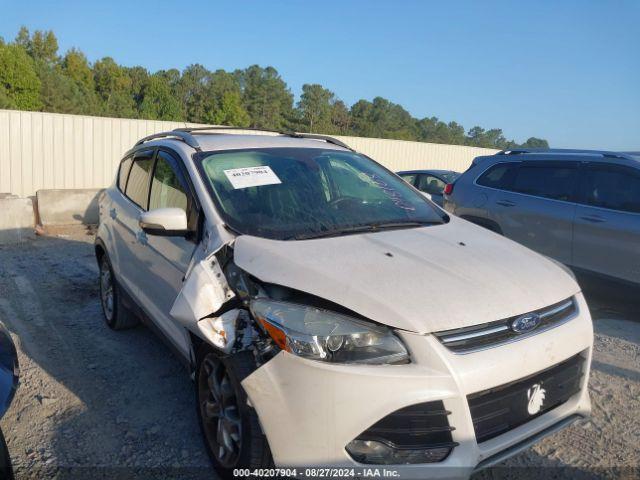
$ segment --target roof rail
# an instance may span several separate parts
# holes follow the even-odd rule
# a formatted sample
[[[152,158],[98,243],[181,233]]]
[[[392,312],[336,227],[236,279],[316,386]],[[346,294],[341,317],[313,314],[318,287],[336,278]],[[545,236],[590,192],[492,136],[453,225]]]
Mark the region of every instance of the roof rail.
[[[275,133],[283,135],[286,135],[290,132],[286,132],[277,130],[257,128],[250,127],[224,126],[214,126],[210,127],[192,127],[178,128],[173,130],[178,132],[193,133],[199,133],[206,134],[207,131],[232,130],[262,131],[265,132]]]
[[[156,139],[165,138],[172,138],[177,139],[182,141],[196,150],[201,152],[201,148],[195,137],[188,132],[177,130],[162,132],[150,135],[138,140],[133,147],[141,145],[146,142]]]
[[[629,154],[617,152],[593,150],[575,149],[555,149],[533,148],[516,148],[514,149],[507,149],[496,153],[495,155],[507,155],[530,154],[579,154],[600,155],[604,157],[615,158],[629,158]]]
[[[329,143],[342,147],[351,151],[355,151],[355,150],[343,142],[333,137],[324,135],[305,133],[290,133],[286,135],[296,138],[302,138],[319,140],[323,140]]]
[[[209,132],[229,130],[258,131],[273,133],[294,138],[303,138],[321,140],[341,147],[353,151],[355,150],[343,142],[330,136],[305,133],[290,132],[275,130],[245,127],[231,127],[215,126],[211,127],[178,128],[171,131],[158,133],[147,136],[141,139],[135,143],[134,147],[155,139],[166,138],[173,138],[182,141],[193,148],[198,151],[202,151],[201,147],[194,135],[202,134],[206,135]]]
[[[353,149],[343,142],[331,136],[307,133],[301,133],[290,131],[286,131],[247,127],[236,127],[214,126],[212,127],[188,127],[175,129],[174,131],[179,132],[201,134],[205,134],[209,131],[239,130],[254,131],[260,131],[272,133],[276,133],[283,136],[287,136],[295,138],[303,138],[319,140],[323,140],[329,143],[354,151]]]

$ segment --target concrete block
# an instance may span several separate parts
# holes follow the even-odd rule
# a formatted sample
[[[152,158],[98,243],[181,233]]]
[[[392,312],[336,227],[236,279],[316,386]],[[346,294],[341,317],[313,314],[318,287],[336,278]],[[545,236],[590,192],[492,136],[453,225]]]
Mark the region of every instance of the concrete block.
[[[97,224],[99,221],[98,196],[101,191],[100,189],[66,189],[52,190],[40,190],[36,192],[38,212],[40,223],[44,226],[92,224]]]
[[[14,196],[8,196],[4,198],[0,198],[0,245],[19,243],[29,239],[35,238],[33,204],[31,198],[18,198]]]

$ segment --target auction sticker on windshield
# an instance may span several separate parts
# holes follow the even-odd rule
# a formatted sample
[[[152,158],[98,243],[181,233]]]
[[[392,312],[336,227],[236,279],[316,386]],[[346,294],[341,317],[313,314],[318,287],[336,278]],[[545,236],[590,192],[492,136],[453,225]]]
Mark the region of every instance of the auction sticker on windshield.
[[[251,187],[278,184],[282,183],[269,166],[257,166],[255,167],[248,167],[223,170],[226,176],[232,185],[234,189],[241,189]]]

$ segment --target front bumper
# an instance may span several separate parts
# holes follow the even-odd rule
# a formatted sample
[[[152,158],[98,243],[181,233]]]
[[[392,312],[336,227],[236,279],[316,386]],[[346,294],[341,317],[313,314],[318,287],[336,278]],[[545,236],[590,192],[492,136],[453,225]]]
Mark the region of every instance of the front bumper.
[[[572,419],[589,416],[590,404],[587,388],[593,338],[591,318],[584,298],[580,293],[576,298],[579,309],[578,315],[570,321],[555,328],[509,344],[468,354],[456,354],[449,351],[433,335],[420,335],[403,332],[399,333],[410,351],[412,364],[392,366],[335,365],[307,360],[282,352],[250,375],[242,383],[259,417],[270,446],[276,465],[291,467],[383,467],[356,463],[347,452],[344,447],[365,430],[389,414],[407,406],[441,399],[449,412],[449,424],[455,428],[451,436],[458,445],[443,462],[428,464],[383,466],[398,471],[403,477],[458,478],[470,475],[476,468],[488,466],[530,445],[531,440],[564,426]],[[579,391],[563,404],[495,438],[477,444],[467,395],[510,383],[546,369],[580,353],[584,356],[583,375]]]

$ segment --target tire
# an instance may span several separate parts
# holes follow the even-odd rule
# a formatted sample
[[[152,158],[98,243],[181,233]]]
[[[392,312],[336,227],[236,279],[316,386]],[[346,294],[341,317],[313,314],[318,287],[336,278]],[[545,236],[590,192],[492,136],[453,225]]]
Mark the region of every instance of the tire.
[[[7,480],[12,480],[14,479],[11,462],[7,446],[1,430],[0,431],[0,478]]]
[[[115,277],[107,254],[106,253],[101,256],[99,261],[100,271],[100,297],[102,310],[106,324],[113,330],[122,330],[132,328],[140,324],[138,319],[123,303],[123,294],[120,286]]]
[[[227,479],[233,478],[233,470],[238,468],[245,469],[271,468],[273,463],[267,439],[263,433],[255,410],[248,405],[246,394],[240,382],[255,369],[255,361],[252,352],[242,352],[222,358],[207,344],[199,351],[196,375],[196,389],[197,411],[206,447],[214,468],[221,477]],[[212,383],[218,387],[212,389]],[[217,406],[222,402],[223,408]]]

